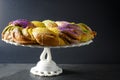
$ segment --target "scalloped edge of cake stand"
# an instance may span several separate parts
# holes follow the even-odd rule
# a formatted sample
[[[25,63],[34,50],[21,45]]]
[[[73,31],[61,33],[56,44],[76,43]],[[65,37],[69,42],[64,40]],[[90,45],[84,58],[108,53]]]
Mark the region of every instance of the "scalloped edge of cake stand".
[[[42,76],[53,76],[61,74],[63,71],[62,69],[57,66],[55,62],[51,60],[52,61],[46,61],[48,60],[44,61],[39,61],[36,66],[31,68],[30,72],[35,75]]]

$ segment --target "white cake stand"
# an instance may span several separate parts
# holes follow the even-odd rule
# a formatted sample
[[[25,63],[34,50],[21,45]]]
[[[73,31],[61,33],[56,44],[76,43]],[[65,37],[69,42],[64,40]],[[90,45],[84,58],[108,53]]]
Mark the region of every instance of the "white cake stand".
[[[60,48],[75,47],[80,47],[81,46],[90,44],[90,43],[94,41],[90,40],[90,41],[83,43],[70,45],[64,46],[54,46],[56,47],[51,46],[47,47],[49,46],[45,46],[33,45],[23,45],[16,43],[5,40],[2,41],[5,41],[7,43],[13,44],[17,46],[31,47],[34,48],[44,48],[44,49],[40,56],[40,61],[38,61],[37,65],[31,68],[30,72],[35,75],[42,76],[52,76],[61,74],[63,71],[62,69],[58,67],[56,63],[52,60],[51,52],[50,48]]]

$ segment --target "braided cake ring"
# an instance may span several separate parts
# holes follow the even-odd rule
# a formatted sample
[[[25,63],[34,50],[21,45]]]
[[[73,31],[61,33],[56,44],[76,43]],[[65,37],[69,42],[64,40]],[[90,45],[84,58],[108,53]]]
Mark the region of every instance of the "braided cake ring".
[[[94,38],[96,34],[96,32],[91,30],[88,26],[82,23],[76,24],[77,23],[72,23],[65,21],[57,21],[45,20],[41,22],[39,21],[29,21],[25,19],[17,19],[19,20],[12,21],[9,23],[7,27],[6,26],[2,33],[2,39],[5,40],[21,44],[27,45],[36,44],[34,45],[47,46],[62,46],[66,45],[77,44],[82,42],[86,42],[90,40],[94,39]]]

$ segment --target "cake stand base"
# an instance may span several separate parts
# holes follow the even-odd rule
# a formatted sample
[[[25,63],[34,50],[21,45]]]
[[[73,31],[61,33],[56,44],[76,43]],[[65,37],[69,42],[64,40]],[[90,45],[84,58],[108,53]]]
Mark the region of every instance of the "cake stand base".
[[[35,67],[31,68],[30,72],[35,75],[42,76],[52,76],[61,74],[63,72],[61,68],[60,69],[52,59],[51,55],[50,48],[44,48],[44,50],[40,57],[41,60],[39,61]],[[46,57],[46,58],[45,59],[45,57]]]
[[[62,73],[62,69],[58,67],[54,61],[48,61],[50,62],[46,61],[39,61],[35,67],[31,68],[30,72],[35,75],[44,76],[51,76],[58,75]]]

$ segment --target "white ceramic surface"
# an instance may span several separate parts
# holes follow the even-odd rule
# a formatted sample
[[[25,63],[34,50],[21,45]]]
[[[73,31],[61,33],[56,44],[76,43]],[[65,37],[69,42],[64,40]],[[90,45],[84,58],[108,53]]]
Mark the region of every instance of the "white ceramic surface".
[[[30,72],[35,75],[44,76],[49,76],[60,75],[58,74],[62,73],[62,69],[58,67],[54,61],[52,60],[50,48],[44,48],[44,49],[40,57],[40,60],[35,67],[31,68]]]

